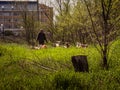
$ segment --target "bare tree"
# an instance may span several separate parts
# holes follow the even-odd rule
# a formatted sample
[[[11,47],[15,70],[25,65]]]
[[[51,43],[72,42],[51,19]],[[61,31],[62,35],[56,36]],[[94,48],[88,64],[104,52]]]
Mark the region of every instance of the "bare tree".
[[[94,25],[96,25],[95,20],[94,22],[93,17],[94,17],[96,16],[92,15],[92,11],[89,4],[90,2],[93,6],[94,2],[95,4],[97,3],[93,0],[91,1],[83,0],[86,6],[91,22],[92,29],[92,33],[90,33],[91,35],[91,39],[93,42],[93,43],[97,42],[100,47],[100,48],[97,49],[100,51],[103,62],[103,67],[106,69],[108,69],[108,59],[110,46],[112,43],[113,42],[116,40],[117,36],[117,34],[115,34],[117,32],[119,31],[114,29],[116,27],[117,23],[120,19],[120,17],[116,22],[116,19],[113,19],[112,14],[113,16],[113,11],[117,18],[119,17],[119,16],[118,11],[114,11],[113,8],[116,9],[114,8],[118,9],[120,6],[118,6],[120,4],[120,3],[120,2],[120,1],[116,0],[112,1],[114,0],[99,0],[98,2],[100,6],[100,10],[97,12],[98,16],[100,19],[98,21],[100,22],[99,25],[101,29],[100,32],[96,29],[99,29]],[[116,6],[116,2],[117,4],[118,2],[117,7],[114,7],[115,4]],[[94,9],[97,8],[96,6]],[[115,33],[114,34],[111,34],[111,33]],[[110,38],[113,37],[112,39]]]
[[[36,10],[29,10],[29,5],[28,1],[23,1],[25,2],[19,1],[15,1],[16,3],[15,2],[15,7],[20,11],[16,13],[19,13],[21,21],[22,21],[21,24],[23,27],[25,32],[26,42],[27,40],[28,44],[32,44],[32,46],[34,42],[35,44],[35,40],[37,35],[37,30],[38,26],[36,26],[38,22],[38,20],[37,16],[38,18],[37,14],[38,16],[37,12],[37,8],[35,7],[32,8]]]

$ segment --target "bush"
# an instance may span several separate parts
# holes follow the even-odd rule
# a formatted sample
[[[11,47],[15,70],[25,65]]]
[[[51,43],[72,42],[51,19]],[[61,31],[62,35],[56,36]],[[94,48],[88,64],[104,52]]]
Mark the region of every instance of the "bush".
[[[59,72],[61,73],[57,73],[54,78],[53,80],[53,84],[55,88],[55,90],[88,90],[89,86],[89,80],[90,80],[87,73],[81,73],[67,72]]]
[[[14,35],[13,31],[10,31],[8,30],[4,32],[4,35],[7,36]]]
[[[6,55],[5,54],[7,51],[7,49],[1,46],[0,47],[0,56]]]

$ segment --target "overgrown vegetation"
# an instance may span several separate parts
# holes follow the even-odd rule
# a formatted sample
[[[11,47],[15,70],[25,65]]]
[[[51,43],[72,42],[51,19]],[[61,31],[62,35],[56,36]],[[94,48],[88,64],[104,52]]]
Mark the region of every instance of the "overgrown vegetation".
[[[89,46],[88,48],[79,48],[79,49],[74,47],[68,48],[64,48],[60,47],[56,48],[50,47],[47,49],[36,50],[32,49],[25,45],[11,44],[6,44],[2,43],[0,46],[0,86],[1,90],[51,90],[101,90],[119,90],[120,88],[119,83],[120,85],[120,75],[119,77],[120,69],[119,65],[120,63],[120,50],[119,45],[120,47],[120,42],[118,39],[112,47],[110,52],[110,56],[111,60],[110,59],[109,65],[110,69],[108,70],[102,70],[100,65],[101,58],[98,52],[93,46]],[[87,55],[88,59],[89,68],[90,72],[88,73],[75,73],[71,61],[71,56],[73,56],[74,55]]]
[[[56,21],[46,26],[47,24],[40,25],[34,17],[35,12],[27,13],[26,10],[28,9],[23,7],[23,12],[21,13],[23,21],[23,28],[25,29],[25,33],[26,41],[30,44],[34,46],[36,39],[37,33],[39,28],[44,28],[45,30],[50,32],[49,41],[55,41],[59,40],[63,42],[61,43],[68,42],[75,44],[77,41],[83,44],[89,44],[89,47],[85,48],[78,48],[74,47],[66,48],[60,47],[54,48],[49,45],[47,49],[43,49],[37,50],[31,49],[26,45],[22,45],[1,43],[0,48],[0,89],[3,90],[120,90],[120,74],[119,76],[120,70],[120,40],[119,36],[120,30],[120,11],[119,13],[120,5],[120,0],[56,0],[56,4],[58,5],[58,14],[56,17]],[[79,72],[81,73],[74,72],[73,66],[71,62],[71,56],[75,55],[86,55],[88,60],[89,68],[89,73],[85,73]],[[5,37],[2,41],[7,42]]]

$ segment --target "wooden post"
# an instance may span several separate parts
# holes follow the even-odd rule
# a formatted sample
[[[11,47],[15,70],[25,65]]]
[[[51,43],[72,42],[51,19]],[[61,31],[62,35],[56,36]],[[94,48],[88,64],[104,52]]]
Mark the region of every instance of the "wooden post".
[[[89,72],[88,64],[87,60],[87,56],[85,55],[78,55],[76,56],[72,56],[71,59],[73,60],[71,60],[75,70],[75,72]]]

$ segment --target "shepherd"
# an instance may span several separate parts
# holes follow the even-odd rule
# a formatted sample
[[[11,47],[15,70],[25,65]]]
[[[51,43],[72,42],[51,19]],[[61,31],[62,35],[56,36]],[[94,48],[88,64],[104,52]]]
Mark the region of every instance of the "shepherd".
[[[47,42],[46,36],[43,30],[41,30],[38,35],[37,40],[38,41],[39,41],[40,48],[41,47],[46,47],[45,42],[46,41]]]

